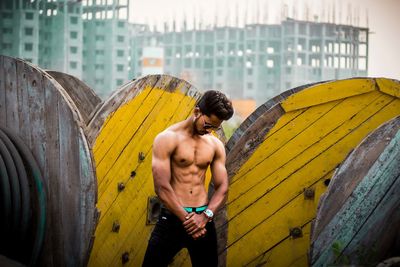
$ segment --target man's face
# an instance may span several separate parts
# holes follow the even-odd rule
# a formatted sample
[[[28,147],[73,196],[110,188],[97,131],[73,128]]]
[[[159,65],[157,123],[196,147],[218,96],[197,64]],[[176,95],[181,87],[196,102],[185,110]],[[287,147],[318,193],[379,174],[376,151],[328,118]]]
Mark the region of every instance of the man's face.
[[[196,119],[194,125],[196,134],[203,135],[208,134],[219,129],[223,121],[213,114],[209,116],[206,115],[199,112]]]

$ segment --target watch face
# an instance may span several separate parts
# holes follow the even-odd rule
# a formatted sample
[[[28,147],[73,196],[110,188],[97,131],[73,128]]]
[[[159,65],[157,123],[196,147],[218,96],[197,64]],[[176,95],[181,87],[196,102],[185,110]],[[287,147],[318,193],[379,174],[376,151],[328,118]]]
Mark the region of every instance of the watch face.
[[[205,213],[207,217],[212,218],[213,216],[213,212],[209,209],[207,209],[203,212]]]

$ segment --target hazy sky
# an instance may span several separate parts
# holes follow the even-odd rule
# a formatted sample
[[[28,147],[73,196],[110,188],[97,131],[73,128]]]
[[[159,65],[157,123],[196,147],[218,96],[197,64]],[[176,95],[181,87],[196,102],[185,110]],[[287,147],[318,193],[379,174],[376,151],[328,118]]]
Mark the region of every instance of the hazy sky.
[[[369,57],[369,77],[383,77],[400,79],[400,0],[129,0],[131,8],[130,13],[130,20],[134,22],[156,25],[161,29],[162,21],[172,22],[173,18],[180,23],[185,16],[189,27],[193,24],[194,17],[197,22],[202,21],[203,25],[215,23],[215,17],[219,17],[216,24],[221,25],[226,23],[233,24],[237,22],[241,25],[246,21],[251,22],[257,20],[261,22],[278,23],[284,14],[301,19],[307,18],[339,23],[347,24],[351,21],[352,25],[370,28]]]

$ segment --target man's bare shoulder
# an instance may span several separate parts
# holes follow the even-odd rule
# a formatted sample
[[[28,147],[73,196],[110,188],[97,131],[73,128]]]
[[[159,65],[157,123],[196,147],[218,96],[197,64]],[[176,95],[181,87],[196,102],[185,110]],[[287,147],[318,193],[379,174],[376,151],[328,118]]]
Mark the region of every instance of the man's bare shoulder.
[[[178,133],[172,129],[168,128],[158,134],[155,138],[154,142],[175,142],[178,137]]]
[[[224,150],[224,146],[225,147],[223,143],[220,139],[215,136],[210,134],[211,135],[208,135],[209,140],[212,142],[216,150],[222,150],[220,149]]]

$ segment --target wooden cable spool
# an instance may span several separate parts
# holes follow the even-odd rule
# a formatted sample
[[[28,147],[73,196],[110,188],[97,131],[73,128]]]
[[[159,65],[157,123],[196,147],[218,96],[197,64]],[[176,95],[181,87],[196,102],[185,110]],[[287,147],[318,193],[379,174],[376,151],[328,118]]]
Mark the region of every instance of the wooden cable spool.
[[[15,133],[15,138],[20,138],[32,154],[42,175],[46,202],[46,208],[43,243],[36,264],[40,266],[85,266],[88,260],[92,238],[95,226],[96,180],[90,150],[84,132],[85,122],[79,110],[69,95],[56,80],[44,71],[25,61],[0,55],[0,126],[10,132]],[[31,207],[34,214],[37,207]]]
[[[102,101],[94,91],[93,89],[92,89],[82,81],[74,76],[62,72],[47,70],[46,72],[52,76],[63,88],[69,95],[80,112],[82,119],[85,124],[88,124],[94,113],[98,109],[102,102]]]
[[[130,82],[117,91],[99,108],[88,126],[87,136],[93,148],[98,182],[98,206],[101,216],[97,227],[94,245],[88,266],[115,266],[123,264],[130,266],[141,266],[148,240],[154,226],[152,220],[157,219],[157,203],[154,199],[155,195],[151,170],[151,151],[152,143],[156,135],[172,124],[184,120],[192,114],[194,106],[200,95],[193,86],[185,81],[166,75],[152,75]],[[187,255],[183,253],[175,259],[176,264],[187,262]]]
[[[399,82],[395,80],[356,78],[347,80],[335,81],[305,86],[288,91],[268,102],[253,114],[228,143],[227,168],[230,179],[229,195],[225,209],[216,219],[218,227],[221,266],[241,266],[245,265],[256,266],[266,265],[271,266],[308,266],[307,252],[310,245],[311,222],[315,218],[319,196],[325,191],[335,169],[345,158],[350,151],[359,144],[362,139],[380,125],[400,114]]]
[[[400,246],[400,131],[400,116],[381,126],[364,139],[361,144],[357,146],[335,172],[327,191],[322,195],[318,209],[316,218],[312,228],[310,262],[311,266],[348,265],[376,266],[380,262],[390,257],[399,256]]]

